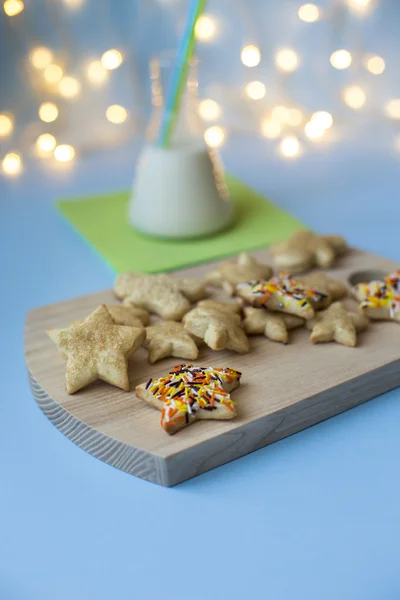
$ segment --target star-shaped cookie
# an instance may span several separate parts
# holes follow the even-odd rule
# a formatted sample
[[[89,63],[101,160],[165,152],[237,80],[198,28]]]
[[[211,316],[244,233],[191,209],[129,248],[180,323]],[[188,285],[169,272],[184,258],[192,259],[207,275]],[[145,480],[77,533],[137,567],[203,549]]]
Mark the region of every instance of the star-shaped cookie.
[[[327,342],[334,341],[340,344],[350,347],[355,347],[357,343],[357,332],[362,332],[368,327],[369,321],[363,314],[348,312],[341,302],[335,302],[327,309],[316,314],[315,318],[311,321],[307,322],[307,327],[312,330],[310,338],[312,343]]]
[[[340,281],[328,277],[323,273],[314,273],[300,277],[301,283],[307,287],[312,288],[326,295],[325,301],[319,304],[318,307],[313,307],[319,309],[328,307],[331,303],[344,297],[348,294],[348,289],[346,285]]]
[[[186,330],[194,336],[203,340],[212,349],[218,351],[226,348],[239,353],[247,353],[249,350],[249,342],[247,337],[241,326],[241,322],[240,315],[235,313],[232,309],[214,307],[212,306],[197,306],[189,312],[183,318],[183,322]]]
[[[107,308],[116,324],[129,326],[134,327],[142,327],[147,325],[149,321],[149,312],[141,308],[136,307],[129,305],[107,305]]]
[[[136,387],[136,395],[143,400],[161,410],[161,425],[168,434],[173,434],[190,424],[199,419],[217,419],[224,420],[234,418],[236,414],[236,405],[230,396],[230,392],[240,385],[241,373],[230,368],[195,367],[191,365],[178,365],[165,377],[147,382]]]
[[[394,320],[400,322],[400,271],[397,271],[387,276],[384,281],[373,281],[356,284],[353,289],[353,294],[361,303],[358,308],[368,317],[374,320]]]
[[[152,364],[163,358],[171,356],[172,357],[182,358],[194,360],[198,357],[198,349],[196,344],[192,337],[185,330],[182,324],[174,321],[163,321],[146,328],[147,335],[145,345],[148,349],[149,355],[149,362]]]
[[[307,288],[287,274],[281,273],[280,275],[267,280],[256,281],[238,284],[236,288],[236,293],[242,298],[250,304],[256,307],[265,307],[272,311],[284,312],[290,314],[306,319],[311,319],[314,315],[314,308],[316,309],[323,305],[326,300],[326,295],[312,288]]]
[[[226,314],[240,314],[242,306],[239,301],[235,302],[225,302],[219,301],[212,299],[201,300],[201,301],[197,303],[197,307],[205,309],[211,309],[218,310]]]
[[[115,283],[114,290],[117,297],[144,309],[157,314],[165,319],[172,320],[180,320],[184,314],[190,310],[191,303],[199,300],[205,296],[205,282],[185,278],[179,279],[166,274],[156,275],[145,275],[132,272],[119,275]]]
[[[48,335],[58,347],[62,355],[67,360],[66,371],[66,390],[68,394],[72,394],[96,380],[100,379],[122,389],[129,391],[129,380],[127,366],[128,357],[144,342],[146,334],[145,329],[119,325],[115,324],[114,320],[105,305],[101,305],[83,321],[75,323],[64,329],[52,329],[47,331]]]
[[[303,326],[305,322],[303,318],[288,314],[282,314],[270,312],[262,308],[245,307],[244,311],[245,317],[243,324],[245,332],[250,335],[255,335],[264,334],[268,339],[286,344],[288,341],[288,331]]]
[[[314,267],[329,268],[334,262],[337,256],[344,253],[348,247],[346,241],[341,236],[327,235],[318,235],[310,231],[297,231],[287,240],[271,246],[270,251],[274,258],[274,262],[278,268],[294,274],[308,271]]]
[[[272,274],[272,270],[270,266],[259,263],[254,257],[246,253],[241,253],[236,259],[223,262],[214,270],[206,274],[206,281],[213,285],[223,288],[229,295],[233,295],[236,285],[240,283],[252,280],[266,279],[270,278]]]

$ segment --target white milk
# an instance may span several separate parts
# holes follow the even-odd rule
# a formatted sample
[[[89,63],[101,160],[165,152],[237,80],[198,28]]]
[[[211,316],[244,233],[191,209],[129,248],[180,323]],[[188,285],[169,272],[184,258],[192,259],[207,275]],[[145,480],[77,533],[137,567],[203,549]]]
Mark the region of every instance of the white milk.
[[[209,150],[203,143],[190,142],[165,149],[150,145],[145,147],[138,161],[132,199],[129,208],[129,220],[133,227],[144,233],[157,236],[178,238],[199,236],[214,233],[228,225],[233,217],[233,208],[227,192],[217,154]]]

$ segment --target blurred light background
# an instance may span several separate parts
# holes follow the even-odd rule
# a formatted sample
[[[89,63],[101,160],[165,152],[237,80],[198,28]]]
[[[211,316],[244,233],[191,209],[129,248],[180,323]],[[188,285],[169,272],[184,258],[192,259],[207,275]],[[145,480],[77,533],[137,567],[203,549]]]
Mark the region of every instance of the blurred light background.
[[[205,139],[210,146],[221,147],[237,136],[257,136],[265,149],[265,159],[274,154],[282,160],[293,161],[309,153],[326,153],[347,141],[363,138],[363,144],[382,145],[400,156],[400,81],[398,77],[400,3],[396,0],[317,0],[313,3],[289,0],[209,0],[205,13],[197,24],[196,35],[198,41],[200,114],[205,124]],[[0,19],[0,155],[2,176],[17,177],[27,163],[39,161],[53,168],[60,168],[82,156],[118,146],[142,137],[151,111],[148,63],[152,56],[175,48],[184,22],[188,1],[182,0],[2,0]]]

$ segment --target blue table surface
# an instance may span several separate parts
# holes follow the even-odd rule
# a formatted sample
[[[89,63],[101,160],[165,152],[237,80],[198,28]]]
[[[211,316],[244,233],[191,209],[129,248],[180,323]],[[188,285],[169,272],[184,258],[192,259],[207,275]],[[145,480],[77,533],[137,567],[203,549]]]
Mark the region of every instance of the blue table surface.
[[[80,450],[57,431],[41,413],[30,394],[25,373],[22,340],[25,314],[30,308],[111,286],[115,275],[54,210],[54,199],[127,188],[130,184],[139,143],[79,160],[69,169],[58,171],[31,165],[15,180],[0,179],[0,235],[2,272],[0,356],[2,388],[0,408],[0,600],[185,599],[199,600],[257,598],[309,600],[394,600],[400,597],[399,561],[400,551],[400,434],[400,392],[396,390],[337,417],[168,490],[113,469]],[[232,139],[222,155],[229,170],[319,231],[342,233],[355,245],[400,261],[398,238],[400,210],[398,195],[400,180],[399,158],[377,137],[372,145],[344,142],[329,149],[317,148],[295,161],[280,160],[261,141],[248,138]]]

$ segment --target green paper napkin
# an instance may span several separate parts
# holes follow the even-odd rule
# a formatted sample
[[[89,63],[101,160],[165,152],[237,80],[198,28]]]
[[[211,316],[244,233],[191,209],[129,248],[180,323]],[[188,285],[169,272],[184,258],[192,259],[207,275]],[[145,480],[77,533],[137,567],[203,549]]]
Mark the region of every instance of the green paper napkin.
[[[236,179],[227,175],[227,183],[237,211],[237,220],[235,225],[217,235],[193,240],[162,240],[141,235],[131,228],[127,220],[127,215],[130,192],[123,192],[88,198],[60,201],[58,205],[59,209],[72,225],[101,255],[118,273],[133,270],[150,273],[172,270],[220,258],[240,252],[264,247],[290,236],[294,231],[304,227],[300,222]]]

